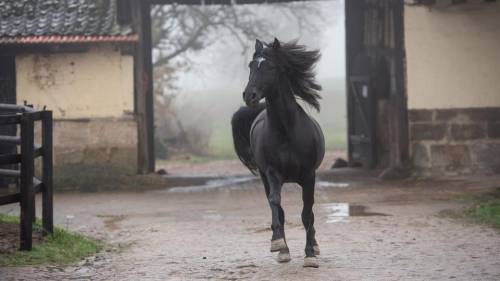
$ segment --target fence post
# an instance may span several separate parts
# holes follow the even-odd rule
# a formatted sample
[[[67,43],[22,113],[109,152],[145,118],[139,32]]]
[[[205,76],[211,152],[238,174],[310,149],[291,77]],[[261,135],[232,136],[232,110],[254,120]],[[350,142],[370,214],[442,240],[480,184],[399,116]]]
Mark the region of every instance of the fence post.
[[[41,114],[42,118],[42,147],[43,151],[42,156],[42,180],[43,184],[42,195],[42,222],[45,235],[49,233],[53,233],[53,150],[52,146],[53,136],[53,131],[52,112],[44,110]]]
[[[21,237],[20,246],[21,250],[32,250],[32,228],[34,212],[34,205],[35,201],[33,185],[34,167],[34,119],[32,113],[23,113],[21,116],[21,160],[20,183],[21,200],[20,201],[21,210],[20,219],[20,239]]]

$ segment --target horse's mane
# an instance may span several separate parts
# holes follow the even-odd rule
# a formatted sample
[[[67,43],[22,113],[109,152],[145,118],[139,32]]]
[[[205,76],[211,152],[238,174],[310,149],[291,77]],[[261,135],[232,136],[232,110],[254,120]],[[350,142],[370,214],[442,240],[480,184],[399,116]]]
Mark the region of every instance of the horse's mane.
[[[321,99],[319,92],[322,88],[315,79],[315,73],[314,68],[321,55],[319,50],[312,50],[308,51],[304,45],[299,45],[296,40],[281,44],[276,48],[272,43],[268,45],[278,66],[284,71],[284,73],[288,78],[292,92],[297,97],[313,107],[318,111],[320,110],[320,105],[318,100]]]

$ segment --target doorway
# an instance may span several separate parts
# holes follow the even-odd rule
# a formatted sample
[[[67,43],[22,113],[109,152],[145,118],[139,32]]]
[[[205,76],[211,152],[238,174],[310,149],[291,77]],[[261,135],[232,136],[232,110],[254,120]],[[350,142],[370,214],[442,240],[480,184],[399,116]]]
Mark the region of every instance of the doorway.
[[[404,45],[404,2],[400,0],[377,1],[369,0],[355,0],[345,2],[346,28],[346,67],[348,134],[348,161],[351,166],[362,166],[368,168],[388,169],[405,165],[408,160],[408,128],[407,105],[405,87],[404,60],[405,56]]]

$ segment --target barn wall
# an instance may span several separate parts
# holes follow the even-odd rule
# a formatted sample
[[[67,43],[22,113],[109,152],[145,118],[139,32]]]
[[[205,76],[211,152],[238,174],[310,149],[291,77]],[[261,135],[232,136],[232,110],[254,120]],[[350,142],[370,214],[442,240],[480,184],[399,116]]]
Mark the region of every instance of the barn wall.
[[[135,169],[137,150],[137,125],[133,115],[133,57],[129,55],[122,55],[119,49],[111,45],[92,46],[89,51],[77,53],[25,54],[17,55],[16,60],[17,90],[17,100],[20,104],[25,100],[37,107],[46,106],[54,112],[54,157],[55,165],[80,164],[110,164],[130,167]]]
[[[409,126],[412,161],[417,170],[423,173],[438,174],[487,173],[500,173],[500,96],[500,55],[498,51],[500,44],[500,4],[483,4],[472,6],[460,6],[441,9],[409,6],[405,7],[407,71],[407,87],[409,114]]]
[[[407,66],[407,79],[408,107],[412,109],[447,108],[488,107],[500,107],[500,85],[499,81],[500,65],[500,57],[498,51],[500,44],[500,4],[484,4],[472,10],[468,8],[450,8],[442,10],[418,6],[405,6],[405,35]]]
[[[98,47],[92,47],[89,52],[75,53],[35,54],[24,54],[16,56],[17,100],[21,103],[25,100],[35,105],[46,106],[54,111],[54,118],[61,119],[107,117],[121,117],[124,113],[133,111],[133,56],[121,55],[119,50],[110,45],[105,45]]]

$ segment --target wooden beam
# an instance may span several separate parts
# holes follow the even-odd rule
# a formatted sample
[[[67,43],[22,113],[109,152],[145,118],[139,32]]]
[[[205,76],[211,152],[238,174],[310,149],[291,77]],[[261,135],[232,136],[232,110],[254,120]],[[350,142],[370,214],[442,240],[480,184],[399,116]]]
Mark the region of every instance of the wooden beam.
[[[132,13],[134,30],[139,36],[139,41],[135,50],[134,61],[135,100],[135,112],[138,128],[138,143],[137,170],[139,174],[152,173],[155,169],[154,144],[154,109],[153,86],[152,48],[151,41],[151,25],[150,4],[149,0],[137,1],[132,2]]]
[[[35,201],[33,185],[34,167],[34,119],[31,113],[26,113],[21,116],[21,160],[20,183],[20,190],[21,196],[20,205],[21,209],[20,220],[20,250],[32,250],[32,225],[34,218],[35,207],[34,201]]]
[[[253,4],[276,3],[300,2],[314,2],[320,0],[150,0],[151,5],[167,5],[171,4],[188,5],[227,5],[248,4]]]
[[[44,230],[44,234],[53,233],[53,124],[52,111],[43,111],[42,114],[42,177],[43,186],[42,191],[42,225]]]
[[[405,65],[406,57],[405,47],[404,16],[404,4],[403,0],[395,0],[395,10],[394,23],[396,60],[395,61],[395,74],[396,78],[395,81],[398,92],[396,99],[397,117],[396,115],[397,137],[397,152],[396,166],[409,167],[410,162],[409,147],[409,138],[408,111],[406,87],[406,69]]]

